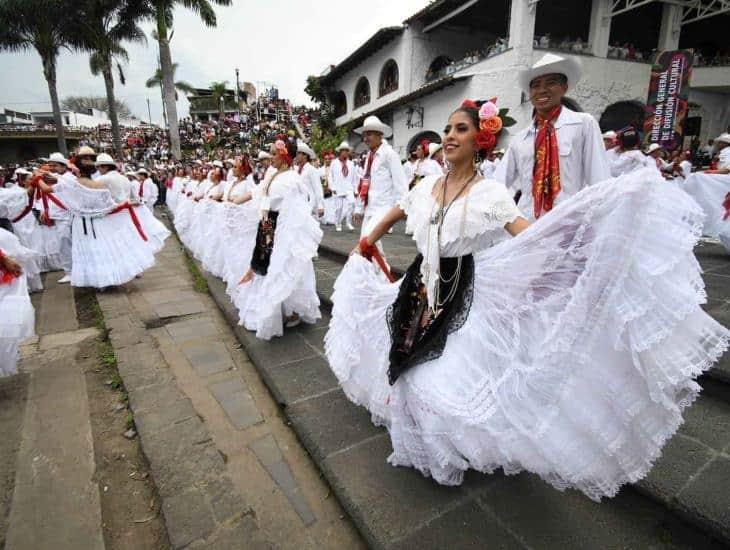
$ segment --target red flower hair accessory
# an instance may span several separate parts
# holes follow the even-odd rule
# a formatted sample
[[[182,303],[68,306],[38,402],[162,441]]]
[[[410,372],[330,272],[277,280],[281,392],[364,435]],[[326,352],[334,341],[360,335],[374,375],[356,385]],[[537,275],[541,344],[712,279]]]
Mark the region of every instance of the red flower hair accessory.
[[[461,108],[478,110],[479,120],[479,130],[475,138],[475,145],[480,152],[489,152],[496,146],[498,137],[504,127],[512,126],[517,121],[507,116],[508,109],[497,109],[497,98],[495,97],[485,102],[479,104],[475,101],[467,99],[462,102]]]

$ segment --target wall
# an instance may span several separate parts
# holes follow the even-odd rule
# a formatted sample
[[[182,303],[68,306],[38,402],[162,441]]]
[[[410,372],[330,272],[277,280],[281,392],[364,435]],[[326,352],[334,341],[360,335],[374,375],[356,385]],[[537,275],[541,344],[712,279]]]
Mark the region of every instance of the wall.
[[[690,110],[690,116],[702,116],[702,123],[700,134],[701,143],[706,143],[708,139],[713,139],[723,132],[730,124],[730,94],[715,93],[696,90],[692,90],[690,94],[690,102],[698,105],[698,107]]]
[[[405,32],[346,73],[337,79],[335,85],[331,86],[333,91],[344,91],[347,101],[347,113],[335,121],[339,126],[355,118],[380,106],[390,102],[407,93],[407,75],[410,70],[408,41],[405,37],[408,32],[407,28]],[[391,58],[395,60],[398,66],[399,76],[399,89],[378,99],[378,89],[381,70],[387,61]],[[354,102],[354,94],[356,83],[362,76],[366,77],[370,83],[371,101],[358,108],[353,110]]]

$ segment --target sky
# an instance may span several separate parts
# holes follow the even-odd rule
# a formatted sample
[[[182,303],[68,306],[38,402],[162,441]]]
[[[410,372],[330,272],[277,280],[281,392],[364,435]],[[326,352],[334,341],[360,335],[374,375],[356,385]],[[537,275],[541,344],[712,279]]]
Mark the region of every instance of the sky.
[[[175,80],[183,80],[197,87],[207,87],[211,82],[227,80],[231,88],[235,85],[235,67],[240,68],[240,82],[271,83],[278,85],[280,96],[299,104],[310,101],[304,90],[307,75],[321,73],[330,64],[337,64],[381,27],[396,25],[425,6],[429,0],[369,0],[366,5],[361,2],[326,0],[307,2],[288,0],[232,0],[232,7],[216,7],[218,27],[207,29],[196,15],[182,7],[176,8],[173,40],[171,44],[173,61],[179,64]],[[49,94],[37,53],[33,50],[26,53],[0,53],[0,73],[3,81],[0,87],[0,107],[22,111],[50,110]],[[157,68],[157,44],[150,36],[151,24],[144,24],[148,38],[147,45],[128,44],[129,61],[124,67],[126,86],[116,81],[116,97],[126,102],[137,117],[148,121],[147,99],[149,98],[152,122],[163,123],[159,88],[147,89],[144,84]],[[58,60],[58,91],[60,99],[71,95],[105,95],[104,80],[89,73],[87,54],[63,52]],[[177,107],[180,118],[188,114],[188,102],[182,95]]]

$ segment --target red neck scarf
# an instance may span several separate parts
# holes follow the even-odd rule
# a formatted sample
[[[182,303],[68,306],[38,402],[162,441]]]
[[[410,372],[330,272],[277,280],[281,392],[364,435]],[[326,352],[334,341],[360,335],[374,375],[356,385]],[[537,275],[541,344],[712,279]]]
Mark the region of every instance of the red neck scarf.
[[[348,176],[349,171],[346,160],[344,161],[340,160],[342,168],[342,173],[345,178]]]
[[[537,220],[543,212],[549,212],[553,207],[555,199],[561,190],[558,143],[554,123],[561,111],[561,106],[557,105],[545,118],[539,113],[535,115],[535,123],[537,130],[535,141],[535,154],[532,191],[534,207],[534,215]]]
[[[139,197],[140,199],[144,198],[144,180],[140,182],[139,187],[139,193],[138,191]]]

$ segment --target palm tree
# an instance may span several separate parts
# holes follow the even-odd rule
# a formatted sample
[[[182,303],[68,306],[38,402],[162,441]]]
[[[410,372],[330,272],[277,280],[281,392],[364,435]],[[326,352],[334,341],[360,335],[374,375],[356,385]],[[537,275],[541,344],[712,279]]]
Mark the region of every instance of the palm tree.
[[[40,0],[0,0],[0,38],[0,50],[19,52],[35,49],[41,58],[44,76],[47,82],[50,96],[59,149],[64,155],[68,155],[57,90],[57,59],[61,48],[70,48],[75,45],[69,27],[79,19],[74,15],[75,5],[71,2]]]
[[[206,26],[215,27],[217,23],[216,15],[212,5],[229,6],[232,0],[147,0],[154,11],[154,15],[160,56],[160,63],[163,76],[163,90],[165,107],[168,119],[171,149],[172,155],[178,160],[181,156],[177,111],[175,100],[175,91],[173,71],[173,65],[170,47],[170,37],[169,32],[173,24],[173,18],[174,8],[178,5],[182,5],[198,14]]]
[[[114,149],[119,158],[122,154],[122,143],[114,90],[113,64],[116,60],[120,80],[124,85],[124,77],[119,60],[127,61],[128,57],[127,50],[121,45],[124,41],[144,43],[147,39],[138,24],[141,19],[153,15],[146,0],[79,0],[78,5],[81,15],[75,22],[74,28],[78,34],[78,41],[82,48],[90,52],[90,68],[93,75],[101,74],[104,78]]]
[[[165,119],[165,123],[167,126],[167,117],[164,102],[164,94],[162,93],[163,87],[163,76],[162,71],[159,67],[153,76],[146,81],[146,88],[152,88],[159,85],[163,101],[163,115]],[[184,81],[174,81],[174,75],[178,67],[178,63],[172,63],[172,69],[175,92],[175,101],[178,101],[178,91],[187,94],[191,94],[195,92],[195,87]],[[156,33],[152,34],[156,37]]]
[[[227,90],[227,81],[223,81],[219,82],[211,82],[210,89],[212,93],[212,97],[213,105],[217,107],[219,111],[219,120],[223,120],[224,116],[225,98]]]

